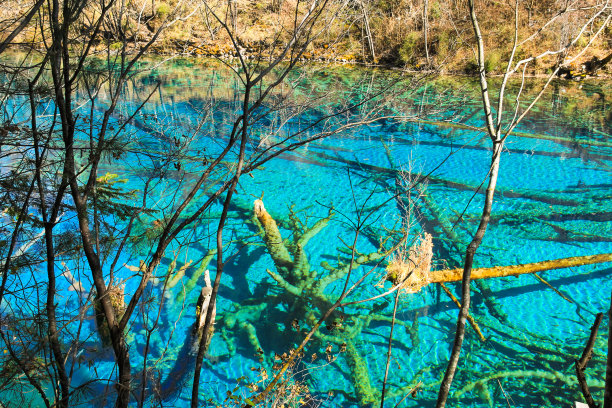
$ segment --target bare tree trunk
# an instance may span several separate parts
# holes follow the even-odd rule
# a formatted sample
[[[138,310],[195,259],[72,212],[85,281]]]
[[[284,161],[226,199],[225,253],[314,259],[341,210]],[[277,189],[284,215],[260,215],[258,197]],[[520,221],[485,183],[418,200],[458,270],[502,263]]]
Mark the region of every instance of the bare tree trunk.
[[[535,0],[530,0],[529,4],[527,5],[528,17],[528,24],[530,27],[533,26],[533,9]]]
[[[610,308],[608,312],[608,349],[607,358],[606,373],[605,382],[604,397],[604,401],[603,408],[612,408],[612,295],[611,300]]]
[[[205,321],[202,329],[202,333],[198,347],[198,353],[196,359],[192,392],[191,407],[196,408],[198,407],[199,380],[204,356],[209,339],[211,330],[213,312],[216,306],[216,299],[224,266],[223,257],[223,230],[229,209],[232,197],[237,185],[243,170],[249,127],[249,116],[251,84],[250,77],[247,75],[244,94],[241,135],[240,148],[236,172],[231,184],[227,192],[217,230],[217,269],[210,300],[207,308]]]
[[[117,407],[127,407],[129,403],[131,378],[129,354],[123,333],[119,327],[116,315],[107,290],[99,257],[95,250],[88,218],[87,201],[79,189],[77,177],[74,148],[74,138],[76,122],[72,112],[73,82],[81,66],[71,70],[69,37],[70,26],[77,17],[65,2],[63,6],[61,22],[59,11],[60,7],[59,0],[53,0],[52,22],[53,44],[50,50],[51,56],[50,60],[52,76],[55,89],[55,102],[60,115],[63,142],[65,147],[64,170],[64,177],[70,187],[76,210],[83,249],[89,265],[96,290],[96,301],[100,302],[110,331],[113,349],[119,369]],[[92,154],[92,164],[90,180],[95,180],[96,165],[100,158],[100,152],[95,150]],[[50,339],[54,339],[56,335],[51,321],[54,311],[51,307],[48,311],[50,322]],[[54,293],[53,278],[50,273],[50,293]],[[100,132],[100,147],[104,136],[105,123]],[[61,357],[54,352],[56,360]],[[104,13],[108,10],[109,4]]]
[[[364,24],[368,46],[370,52],[370,56],[372,60],[375,64],[377,61],[375,51],[371,29],[370,24],[369,11],[366,3],[364,2],[367,0],[360,0],[359,4],[361,6]]]
[[[53,356],[54,364],[58,373],[60,385],[60,400],[57,407],[68,407],[69,399],[69,383],[65,365],[65,360],[60,345],[57,325],[55,301],[56,290],[55,279],[55,256],[52,238],[53,230],[51,223],[45,222],[45,235],[47,259],[47,266],[48,286],[47,293],[46,308],[48,323],[48,336]]]
[[[237,31],[237,9],[236,0],[228,0],[228,6],[230,18],[230,26],[231,26],[234,33],[238,32]]]
[[[57,324],[55,301],[56,292],[55,259],[55,250],[53,240],[53,230],[59,210],[66,188],[66,179],[64,173],[60,187],[57,192],[50,215],[45,203],[44,187],[41,178],[41,168],[43,164],[44,153],[40,152],[38,129],[36,117],[36,104],[35,104],[33,83],[30,82],[28,88],[30,104],[32,115],[32,129],[35,158],[35,171],[32,185],[37,184],[40,203],[40,208],[44,229],[46,260],[48,283],[46,305],[46,311],[48,322],[48,336],[54,364],[59,377],[60,400],[57,404],[61,408],[69,406],[69,385],[70,381],[65,366],[65,359],[61,349]]]
[[[459,313],[453,346],[450,359],[439,392],[436,407],[441,408],[445,406],[452,382],[458,363],[465,332],[466,321],[470,305],[471,298],[470,289],[470,281],[473,264],[474,256],[481,243],[487,228],[491,213],[495,189],[497,181],[503,142],[499,141],[494,144],[494,150],[490,168],[490,175],[485,197],[485,203],[483,209],[479,226],[473,238],[466,251],[463,274],[461,306]]]
[[[401,291],[397,290],[395,294],[394,301],[394,306],[390,331],[388,343],[387,356],[385,368],[385,372],[382,387],[381,393],[380,408],[384,408],[384,404],[388,377],[392,353],[393,333],[396,320],[396,316],[399,297]],[[414,320],[418,319],[417,315]]]
[[[424,0],[423,7],[423,27],[424,43],[427,65],[431,67],[431,62],[429,53],[428,40],[428,0]]]
[[[499,128],[494,125],[484,64],[484,45],[474,6],[473,0],[469,0],[468,5],[475,36],[478,46],[478,59],[480,82],[482,94],[483,110],[489,136],[493,142],[493,152],[489,172],[489,179],[485,197],[485,201],[479,225],[473,238],[466,251],[463,271],[461,307],[459,313],[454,341],[448,365],[439,391],[436,408],[444,408],[457,367],[465,332],[465,325],[470,305],[471,296],[470,291],[471,273],[475,254],[482,241],[487,228],[490,217],[495,189],[498,176],[500,160],[503,144],[499,132]],[[499,99],[503,98],[503,90]],[[500,109],[497,115],[502,115]]]
[[[592,356],[592,352],[597,335],[598,329],[603,318],[603,313],[599,313],[596,315],[596,319],[591,329],[591,333],[580,359],[575,361],[575,368],[578,381],[583,395],[589,408],[599,408],[599,404],[595,402],[589,389],[584,372],[585,372],[586,366]]]

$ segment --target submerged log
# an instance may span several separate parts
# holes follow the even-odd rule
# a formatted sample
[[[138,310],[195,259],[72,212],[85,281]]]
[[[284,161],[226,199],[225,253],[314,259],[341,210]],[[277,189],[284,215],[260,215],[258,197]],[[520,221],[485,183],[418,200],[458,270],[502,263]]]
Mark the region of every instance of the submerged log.
[[[482,342],[485,342],[486,340],[479,326],[471,314],[468,313],[466,317],[472,326],[475,330],[479,337]],[[445,283],[440,283],[441,286],[444,291],[459,308],[461,308],[461,303],[448,288],[443,284]]]
[[[259,222],[265,233],[263,235],[264,241],[273,260],[276,267],[285,275],[293,268],[294,262],[286,246],[279,230],[276,222],[266,210],[262,200],[259,199],[254,201],[254,212]]]
[[[353,340],[346,340],[346,352],[344,353],[350,370],[356,395],[361,406],[368,407],[375,403],[377,399],[377,390],[372,386],[368,367],[365,361],[355,346]]]
[[[590,140],[576,140],[572,138],[547,134],[542,134],[513,131],[509,135],[525,138],[529,138],[553,141],[553,142],[566,143],[570,145],[581,144],[591,146],[612,147],[612,143],[606,141]],[[486,133],[486,130],[478,127],[465,124],[442,121],[437,121],[417,119],[410,119],[406,121],[444,128],[451,128],[472,131],[476,131]]]
[[[525,264],[473,269],[471,279],[479,279],[499,277],[513,276],[540,272],[544,271],[599,263],[612,262],[612,253],[585,256],[573,257]],[[463,268],[457,268],[431,272],[425,276],[414,271],[409,272],[406,279],[411,281],[409,286],[414,287],[418,286],[423,287],[430,283],[434,282],[441,283],[462,281]],[[394,273],[393,275],[389,274],[388,278],[393,281],[398,275]]]
[[[316,271],[311,270],[304,248],[311,239],[322,231],[334,215],[331,209],[328,216],[319,220],[313,225],[309,227],[306,223],[299,220],[292,210],[290,217],[289,227],[293,232],[293,240],[283,239],[277,223],[274,219],[266,210],[262,199],[257,199],[253,204],[255,217],[267,249],[271,256],[277,270],[278,274],[268,271],[270,275],[286,289],[293,285],[292,291],[312,287],[316,280]],[[323,281],[318,281],[321,295],[324,288]]]
[[[538,156],[559,158],[563,160],[566,159],[580,159],[585,161],[590,160],[612,160],[612,156],[607,154],[593,153],[589,151],[577,151],[573,150],[569,151],[550,151],[530,149],[505,148],[504,151],[516,155]],[[412,145],[416,143],[420,146],[426,146],[443,147],[451,149],[458,149],[459,147],[463,150],[467,150],[487,152],[491,149],[482,145],[472,145],[442,141],[437,141],[419,140],[416,142],[412,139],[398,137],[394,137],[394,142],[404,145]],[[568,147],[573,147],[566,144],[564,145]]]
[[[496,192],[496,196],[508,198],[518,198],[541,202],[554,205],[575,207],[580,205],[579,201],[568,194],[561,197],[556,196],[552,194],[539,192],[531,190],[512,188],[514,189],[497,187]],[[316,152],[312,152],[312,154],[325,160],[329,160],[345,164],[356,170],[361,170],[368,173],[391,178],[395,178],[399,171],[397,170],[360,162],[356,160],[347,159],[342,157],[329,155],[325,153]],[[403,172],[413,180],[426,181],[431,184],[435,184],[460,191],[466,191],[475,192],[478,194],[485,194],[484,190],[472,185],[462,182],[449,180],[431,175],[425,175],[414,172],[415,173]]]
[[[176,303],[182,303],[185,299],[197,285],[199,280],[203,274],[205,278],[205,282],[207,282],[206,279],[210,280],[208,269],[208,267],[213,257],[216,255],[217,251],[216,249],[209,249],[206,254],[202,260],[197,270],[193,272],[191,277],[184,286],[178,293],[176,297]]]

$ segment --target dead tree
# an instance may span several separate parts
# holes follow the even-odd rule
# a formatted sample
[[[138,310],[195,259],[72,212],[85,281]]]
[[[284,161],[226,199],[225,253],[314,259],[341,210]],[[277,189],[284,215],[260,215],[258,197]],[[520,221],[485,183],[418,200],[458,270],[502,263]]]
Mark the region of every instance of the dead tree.
[[[428,18],[429,5],[428,0],[423,0],[423,12],[422,16],[423,24],[423,29],[424,45],[426,57],[427,65],[430,66],[431,64],[428,41],[429,21],[428,23],[429,17]]]

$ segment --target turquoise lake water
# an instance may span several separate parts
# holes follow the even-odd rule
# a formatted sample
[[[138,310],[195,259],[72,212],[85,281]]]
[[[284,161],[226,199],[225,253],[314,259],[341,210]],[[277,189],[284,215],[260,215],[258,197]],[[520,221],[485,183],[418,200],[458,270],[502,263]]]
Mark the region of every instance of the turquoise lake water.
[[[211,406],[226,400],[228,391],[246,397],[252,394],[245,384],[259,381],[263,369],[271,376],[280,356],[298,343],[318,312],[312,298],[301,301],[277,284],[265,270],[276,268],[252,219],[253,200],[262,197],[267,210],[278,223],[284,238],[292,237],[291,210],[308,226],[334,212],[327,226],[303,248],[310,267],[321,279],[331,273],[320,264],[347,264],[346,244],[353,241],[358,216],[369,215],[355,247],[361,255],[375,252],[383,239],[388,248],[398,236],[391,231],[405,223],[407,195],[398,190],[403,178],[430,176],[409,194],[412,200],[410,239],[424,231],[434,235],[434,268],[458,267],[477,224],[484,199],[480,187],[487,174],[492,145],[483,133],[450,126],[445,122],[482,126],[477,84],[468,79],[425,79],[410,92],[393,87],[398,93],[380,112],[391,117],[340,132],[277,157],[241,178],[225,232],[227,260],[219,294],[216,329],[202,373],[200,399]],[[475,260],[477,267],[501,266],[612,252],[612,87],[606,82],[580,84],[556,82],[505,145],[491,223]],[[482,342],[470,323],[448,405],[465,407],[512,406],[518,407],[567,406],[581,398],[573,363],[580,356],[596,313],[609,310],[612,264],[606,263],[543,272],[539,274],[552,288],[531,275],[474,281],[471,313],[485,338]],[[201,61],[177,61],[140,75],[129,86],[130,102],[120,109],[125,117],[153,90],[153,97],[125,130],[125,144],[129,151],[100,169],[129,180],[122,189],[140,191],[124,202],[139,206],[143,180],[155,170],[162,153],[176,152],[176,166],[169,166],[151,187],[150,203],[158,212],[143,216],[133,234],[144,234],[181,196],[201,167],[202,158],[219,150],[240,110],[239,85],[220,65]],[[216,205],[195,225],[178,238],[190,245],[171,247],[157,273],[161,278],[175,255],[178,267],[193,260],[180,283],[162,294],[163,284],[150,285],[146,293],[154,300],[141,308],[131,326],[130,353],[134,374],[142,370],[146,331],[152,322],[141,317],[146,310],[154,320],[160,310],[158,329],[152,335],[148,364],[154,369],[145,406],[186,406],[191,397],[192,357],[189,344],[199,289],[180,295],[205,253],[216,245],[214,233],[221,206]],[[339,407],[365,406],[378,399],[384,374],[394,296],[389,296],[343,309],[341,327],[322,328],[293,372],[293,379],[309,388],[306,406]],[[452,343],[458,308],[437,284],[432,284],[415,294],[402,294],[399,299],[388,383],[388,406],[393,406],[417,386],[399,406],[433,407]],[[322,105],[291,117],[265,112],[251,130],[250,156],[287,132],[307,126],[336,108],[334,100],[396,74],[343,67],[317,67],[313,85],[300,85],[299,92],[286,92],[289,101],[298,103],[316,95]],[[111,351],[100,348],[92,318],[82,328],[83,353],[75,372],[75,384],[113,375]],[[349,298],[353,301],[378,295],[386,263],[368,262],[352,272],[351,284],[369,270],[376,269]],[[595,393],[601,395],[605,362],[607,324],[605,319],[586,375]],[[149,253],[146,239],[133,239],[119,262],[135,265]],[[65,280],[60,282],[66,313],[74,313],[80,298]],[[113,405],[99,397],[107,385],[95,381],[91,387],[98,397],[83,395],[83,404]],[[329,283],[324,294],[331,300],[341,292],[344,280]],[[353,110],[344,116],[352,121],[373,112]],[[126,298],[138,283],[133,279],[125,282]],[[456,297],[460,297],[459,285],[447,284]],[[125,267],[117,272],[122,279],[132,275]],[[308,135],[324,129],[323,124],[308,130]],[[215,258],[208,267],[214,280]],[[79,260],[68,264],[79,271]],[[86,271],[79,276],[86,286]],[[195,203],[207,199],[205,192]]]

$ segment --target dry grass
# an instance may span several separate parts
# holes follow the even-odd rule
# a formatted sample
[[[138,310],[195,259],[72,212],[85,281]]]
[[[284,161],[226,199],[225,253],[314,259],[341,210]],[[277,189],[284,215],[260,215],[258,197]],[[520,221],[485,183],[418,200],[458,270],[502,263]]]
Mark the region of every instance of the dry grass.
[[[426,233],[421,237],[409,248],[405,246],[399,248],[391,257],[388,265],[386,269],[386,279],[392,281],[395,285],[399,285],[399,290],[405,293],[416,293],[429,283],[429,279],[431,271],[433,254],[432,234]]]

